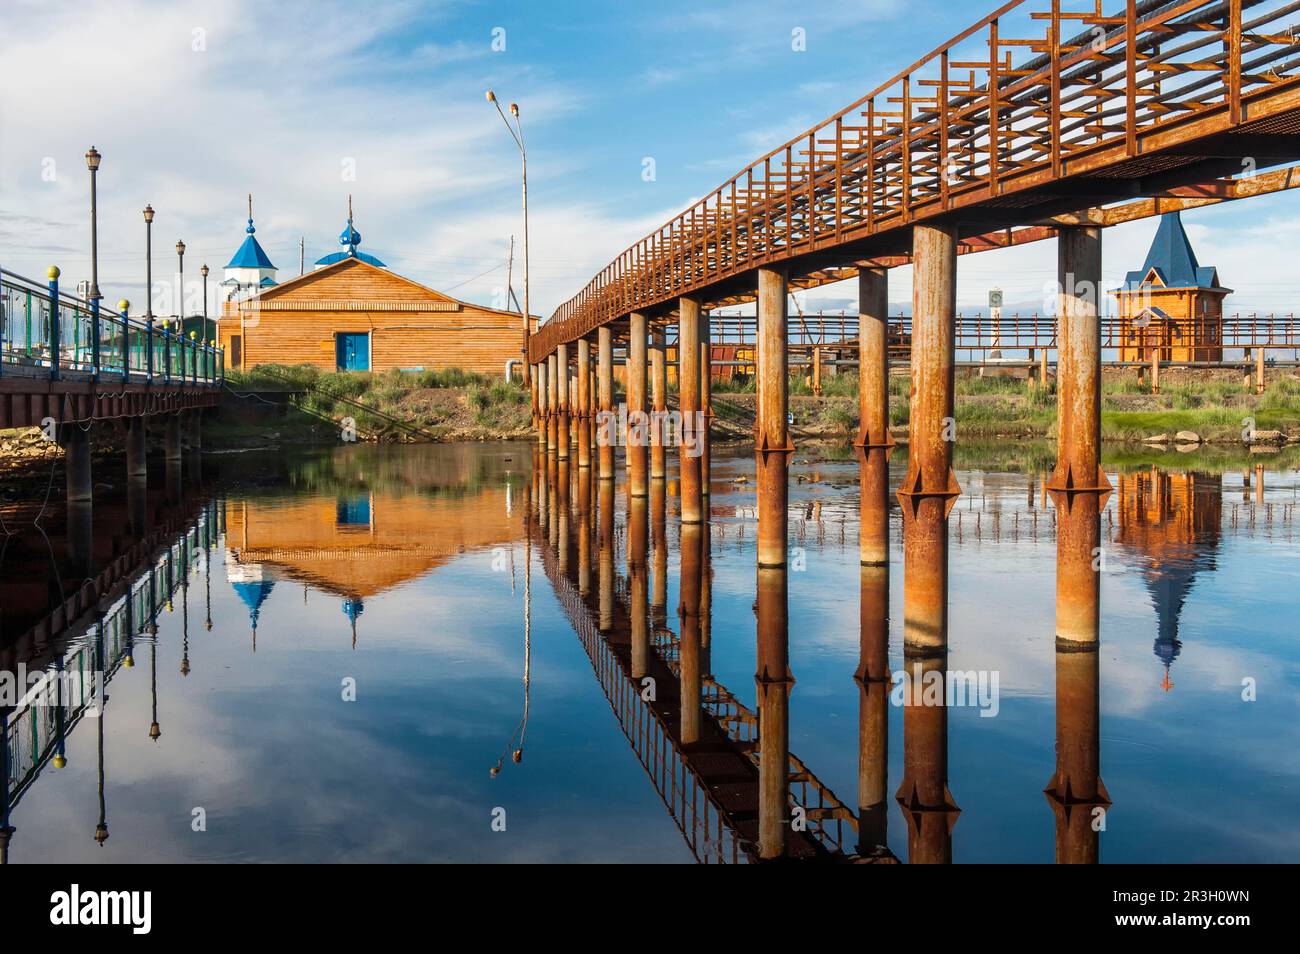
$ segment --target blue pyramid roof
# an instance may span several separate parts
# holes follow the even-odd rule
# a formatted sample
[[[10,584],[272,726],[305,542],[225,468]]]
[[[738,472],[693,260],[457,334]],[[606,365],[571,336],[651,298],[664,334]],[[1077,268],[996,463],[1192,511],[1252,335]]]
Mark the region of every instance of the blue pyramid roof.
[[[1179,211],[1162,214],[1157,231],[1142,269],[1128,272],[1124,288],[1139,288],[1153,269],[1167,288],[1219,289],[1217,270],[1211,266],[1200,266],[1184,229]]]
[[[246,227],[247,236],[226,267],[231,268],[267,268],[276,269],[254,236],[255,230],[251,216]]]
[[[231,584],[233,589],[249,609],[250,620],[255,629],[260,615],[260,608],[267,598],[272,590],[274,581],[264,579],[257,582],[240,582]]]

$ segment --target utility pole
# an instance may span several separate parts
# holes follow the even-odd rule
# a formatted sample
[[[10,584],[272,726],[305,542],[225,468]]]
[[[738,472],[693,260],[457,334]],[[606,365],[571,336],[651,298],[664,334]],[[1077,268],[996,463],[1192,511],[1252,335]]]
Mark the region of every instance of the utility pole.
[[[300,235],[300,277],[305,273],[305,237]]]

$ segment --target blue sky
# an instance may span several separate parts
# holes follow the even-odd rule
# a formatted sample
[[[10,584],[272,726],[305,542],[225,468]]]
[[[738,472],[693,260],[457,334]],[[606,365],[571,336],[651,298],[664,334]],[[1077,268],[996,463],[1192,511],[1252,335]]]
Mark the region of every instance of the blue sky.
[[[546,316],[616,253],[773,146],[840,109],[988,10],[951,0],[867,0],[853,4],[795,3],[400,2],[115,0],[114,4],[8,0],[0,47],[7,82],[0,89],[0,266],[35,278],[57,262],[70,283],[88,275],[87,176],[81,155],[92,142],[105,155],[101,178],[101,284],[107,298],[143,299],[143,205],[155,207],[155,276],[172,271],[176,238],[187,241],[187,278],[205,261],[219,272],[242,238],[246,192],[254,192],[258,237],[286,278],[297,273],[299,236],[305,236],[308,264],[333,248],[352,192],[364,247],[404,274],[467,299],[490,304],[501,299],[509,235],[520,232],[517,153],[483,91],[520,102],[530,159],[533,310]],[[1300,198],[1291,194],[1186,215],[1202,263],[1218,265],[1224,282],[1238,290],[1228,308],[1292,310],[1300,293],[1293,262],[1300,235]],[[1008,303],[1038,303],[1054,274],[1055,249],[1045,244],[962,260],[958,297],[978,305],[993,284],[1004,288]],[[1155,225],[1147,221],[1107,233],[1106,278],[1139,266]],[[854,292],[833,286],[811,296],[804,306],[840,308]],[[891,301],[910,297],[909,268],[892,274]],[[792,50],[791,30],[806,30],[807,51]],[[655,160],[655,181],[641,177],[645,157]],[[505,50],[492,49],[496,28],[504,29]]]

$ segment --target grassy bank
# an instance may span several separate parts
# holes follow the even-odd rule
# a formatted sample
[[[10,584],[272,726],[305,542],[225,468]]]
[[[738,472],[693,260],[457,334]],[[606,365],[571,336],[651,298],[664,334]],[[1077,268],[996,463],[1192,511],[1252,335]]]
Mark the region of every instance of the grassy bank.
[[[1138,442],[1163,434],[1171,438],[1179,431],[1191,431],[1210,442],[1241,443],[1245,418],[1253,419],[1255,428],[1300,435],[1300,378],[1295,373],[1272,372],[1263,396],[1245,391],[1239,372],[1171,371],[1162,375],[1162,392],[1150,395],[1148,383],[1138,381],[1133,373],[1107,373],[1103,376],[1102,433],[1107,441]],[[1056,435],[1056,388],[1030,387],[1024,380],[1008,377],[962,377],[956,383],[956,420],[961,437],[1006,438],[1042,438]],[[791,379],[790,404],[798,429],[804,433],[830,437],[854,430],[857,414],[857,377],[853,374],[825,377],[822,397],[814,397],[805,380]],[[890,378],[890,420],[895,427],[908,424],[908,377],[896,374]],[[752,410],[754,403],[753,382],[718,384],[713,390],[719,399]]]
[[[493,440],[526,437],[530,432],[530,400],[528,391],[520,383],[458,369],[418,372],[391,371],[375,374],[352,372],[324,372],[314,367],[267,365],[229,376],[228,385],[236,394],[261,396],[229,399],[211,428],[210,442],[226,446],[253,446],[274,434],[272,442],[304,443],[319,440],[336,440],[341,421],[349,417],[355,424],[358,440],[385,442],[475,440]],[[265,399],[284,390],[297,392],[291,407],[267,411]]]

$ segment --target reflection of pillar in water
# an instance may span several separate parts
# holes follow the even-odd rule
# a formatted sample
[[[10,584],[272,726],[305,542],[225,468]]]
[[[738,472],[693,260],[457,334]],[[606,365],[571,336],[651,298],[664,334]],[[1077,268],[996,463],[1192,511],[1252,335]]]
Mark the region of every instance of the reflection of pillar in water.
[[[643,312],[633,312],[629,317],[629,325],[625,379],[628,425],[625,452],[628,475],[628,495],[634,497],[644,497],[647,492],[649,459],[646,392],[647,380],[647,348],[648,320]]]
[[[712,589],[711,548],[711,534],[708,522],[703,525],[700,549],[700,624],[701,670],[703,677],[707,678],[712,675],[711,662],[711,593]]]
[[[859,450],[860,506],[860,563],[864,566],[887,565],[889,560],[889,472],[888,461],[891,448],[867,447]]]
[[[174,506],[180,503],[182,499],[183,481],[182,475],[183,461],[179,459],[166,459],[165,464],[165,483],[166,499],[169,504]]]
[[[598,486],[599,528],[599,567],[598,571],[599,583],[599,630],[606,633],[612,628],[614,601],[614,482],[610,480],[600,480]]]
[[[889,566],[885,564],[860,566],[860,650],[859,665],[855,677],[860,690],[858,787],[859,809],[859,854],[869,856],[887,848],[887,830],[888,718],[890,685],[888,659]]]
[[[1265,471],[1263,463],[1257,463],[1255,467],[1255,484],[1254,488],[1256,505],[1262,506],[1264,504],[1265,482]]]
[[[584,468],[579,467],[578,483],[579,536],[578,545],[578,585],[580,595],[585,596],[590,592],[591,561],[592,507],[592,473],[590,467]]]
[[[788,731],[789,697],[794,681],[788,665],[788,629],[787,574],[785,567],[760,567],[757,572],[757,665],[756,679],[759,714],[759,855],[763,860],[781,857],[786,850],[789,767],[789,748]]]
[[[652,481],[650,491],[651,536],[653,557],[652,587],[650,601],[653,616],[657,623],[666,619],[667,579],[668,549],[666,535],[666,485],[664,481]]]
[[[547,528],[549,545],[553,548],[558,547],[558,459],[556,455],[548,452],[547,459],[548,509],[548,523]]]
[[[592,403],[590,387],[591,375],[590,340],[582,337],[577,343],[576,375],[578,430],[578,463],[581,468],[589,467],[591,462],[591,441]]]
[[[89,501],[70,501],[67,507],[66,524],[69,573],[77,583],[93,574],[93,507]]]
[[[959,811],[948,788],[948,755],[946,693],[946,656],[904,656],[904,761],[903,779],[896,796],[908,824],[909,863],[951,863],[951,835]]]
[[[666,475],[665,440],[665,429],[663,416],[667,408],[667,368],[665,335],[662,329],[658,329],[653,332],[649,355],[650,359],[650,382],[652,419],[651,438],[650,479],[663,479]]]
[[[569,530],[570,508],[569,503],[570,499],[569,464],[567,457],[562,457],[558,460],[557,477],[557,499],[556,503],[557,523],[557,544],[559,572],[563,574],[567,573],[570,542]]]
[[[697,437],[699,450],[701,491],[706,503],[710,493],[711,471],[711,441],[710,434],[713,416],[711,395],[712,391],[712,354],[710,321],[708,313],[702,313],[698,326],[698,335],[700,343],[700,386],[699,390],[700,410],[700,429]]]
[[[679,616],[680,650],[680,730],[682,743],[689,744],[699,742],[702,725],[702,677],[703,673],[701,635],[701,562],[702,525],[682,523],[681,527],[680,550]]]
[[[127,509],[129,525],[131,534],[137,537],[141,537],[147,533],[149,528],[147,490],[147,481],[142,478],[127,478]]]
[[[1100,513],[1105,504],[1106,493],[1088,492],[1073,494],[1059,490],[1052,490],[1057,510],[1056,636],[1058,645],[1067,644],[1072,647],[1096,647],[1099,629],[1100,577]]]
[[[645,497],[628,496],[627,549],[626,557],[629,580],[631,653],[631,674],[633,679],[640,680],[646,673],[649,654],[648,610],[647,591],[648,587],[647,546],[648,503]]]
[[[556,354],[552,353],[547,359],[547,405],[548,409],[547,434],[547,450],[552,454],[556,454],[558,445],[560,373]]]
[[[1100,773],[1099,682],[1099,654],[1097,645],[1070,648],[1058,642],[1056,654],[1056,770],[1044,792],[1056,818],[1055,859],[1057,863],[1094,864],[1099,860],[1099,834],[1111,803]]]

